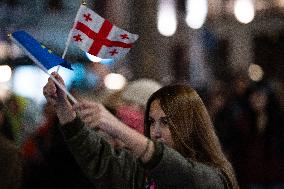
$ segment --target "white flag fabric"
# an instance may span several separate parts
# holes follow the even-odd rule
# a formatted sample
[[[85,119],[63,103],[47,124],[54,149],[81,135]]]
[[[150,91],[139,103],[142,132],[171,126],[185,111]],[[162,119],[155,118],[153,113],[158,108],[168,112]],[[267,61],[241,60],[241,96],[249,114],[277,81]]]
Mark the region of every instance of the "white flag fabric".
[[[80,47],[80,49],[93,55],[103,59],[113,59],[116,61],[125,56],[133,46],[133,43],[138,39],[138,35],[130,33],[122,29],[111,24],[108,20],[103,18],[96,13],[94,11],[83,5],[81,5],[76,16],[74,26],[70,32],[71,41]]]

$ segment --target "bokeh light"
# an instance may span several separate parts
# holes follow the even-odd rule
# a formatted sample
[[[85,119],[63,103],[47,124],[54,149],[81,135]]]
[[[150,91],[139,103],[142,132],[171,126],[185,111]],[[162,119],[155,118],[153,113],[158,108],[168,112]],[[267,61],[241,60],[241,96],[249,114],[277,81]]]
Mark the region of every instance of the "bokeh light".
[[[252,0],[235,0],[234,5],[234,14],[238,21],[242,23],[247,24],[251,22],[254,18],[255,14],[255,8]]]
[[[201,28],[204,23],[205,22],[208,11],[208,1],[206,0],[187,0],[186,7],[187,13],[186,18],[186,22],[188,26],[194,29],[198,29]]]
[[[159,33],[165,36],[171,36],[175,33],[177,26],[176,12],[175,1],[171,0],[161,0],[159,1],[158,10],[158,24],[157,22],[158,28]]]
[[[106,76],[104,79],[104,83],[107,88],[113,90],[117,90],[121,89],[125,86],[126,82],[126,80],[124,76],[120,74],[112,73],[111,73],[107,75]]]
[[[259,81],[263,79],[264,72],[263,71],[262,67],[258,66],[260,65],[255,64],[251,64],[248,69],[248,74],[250,79],[254,81]]]

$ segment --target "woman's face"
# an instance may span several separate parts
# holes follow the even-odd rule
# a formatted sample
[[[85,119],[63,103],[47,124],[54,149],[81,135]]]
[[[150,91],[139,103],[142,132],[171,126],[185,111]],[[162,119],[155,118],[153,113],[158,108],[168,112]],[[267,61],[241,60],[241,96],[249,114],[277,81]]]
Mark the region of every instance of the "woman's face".
[[[168,118],[162,109],[160,105],[160,104],[159,100],[154,100],[151,104],[149,113],[150,131],[150,136],[152,140],[155,140],[160,141],[164,143],[170,147],[173,147],[174,145],[169,128],[168,119]]]

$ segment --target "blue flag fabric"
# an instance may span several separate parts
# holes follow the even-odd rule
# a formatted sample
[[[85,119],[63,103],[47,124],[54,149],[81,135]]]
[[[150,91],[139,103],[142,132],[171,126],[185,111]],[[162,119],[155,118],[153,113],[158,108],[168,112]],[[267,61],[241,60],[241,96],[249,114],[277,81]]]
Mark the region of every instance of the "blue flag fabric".
[[[56,55],[51,51],[44,46],[42,45],[30,35],[24,31],[17,31],[13,33],[12,34],[12,38],[18,45],[24,49],[29,57],[38,64],[38,63],[45,67],[48,70],[53,67],[59,65],[60,65],[71,70],[74,70],[71,68],[71,64],[67,62],[67,61]]]

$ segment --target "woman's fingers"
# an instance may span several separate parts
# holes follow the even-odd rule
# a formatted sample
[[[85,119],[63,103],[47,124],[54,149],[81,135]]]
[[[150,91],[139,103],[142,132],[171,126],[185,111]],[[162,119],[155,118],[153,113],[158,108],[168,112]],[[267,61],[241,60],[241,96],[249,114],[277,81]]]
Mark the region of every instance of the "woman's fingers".
[[[56,88],[54,82],[49,79],[47,84],[43,87],[43,93],[45,97],[57,97],[56,90]]]
[[[67,97],[66,96],[66,94],[57,84],[56,86],[53,80],[52,83],[53,83],[55,88],[56,88],[56,90],[58,97],[63,98]],[[64,81],[61,76],[57,73],[56,72],[52,72],[51,75],[65,88],[66,88],[65,85]],[[48,79],[51,80],[51,77]]]
[[[48,83],[45,87],[44,85],[43,92],[43,93],[47,101],[48,102],[52,104],[53,105],[55,105],[56,99],[57,98],[56,89],[50,85]]]
[[[77,112],[79,113],[81,118],[84,118],[89,116],[93,116],[95,119],[97,115],[98,118],[100,116],[97,114],[100,114],[92,109],[83,109],[80,111]]]
[[[64,81],[60,75],[56,72],[52,72],[51,75],[58,81],[63,84],[64,84]]]
[[[105,109],[104,108],[100,103],[83,100],[82,102],[79,102],[73,105],[73,110],[75,110],[79,115],[82,121],[89,126],[94,127],[100,126],[100,125],[104,124],[104,117],[103,117]]]
[[[98,109],[98,106],[96,102],[89,102],[85,100],[81,101],[83,102],[79,102],[73,105],[73,109],[76,111],[80,111],[86,109],[94,109],[94,110]]]
[[[60,75],[56,72],[52,72],[51,75],[53,75],[56,80],[60,83],[65,85],[64,81]]]
[[[56,106],[56,100],[54,98],[50,97],[48,97],[47,100],[47,102],[54,106],[55,104]]]

